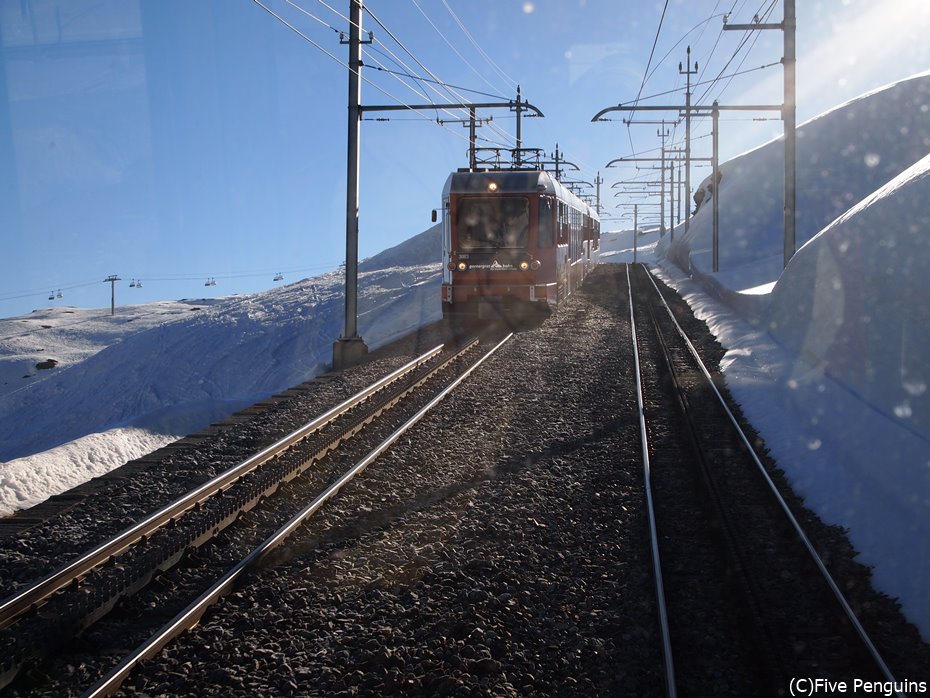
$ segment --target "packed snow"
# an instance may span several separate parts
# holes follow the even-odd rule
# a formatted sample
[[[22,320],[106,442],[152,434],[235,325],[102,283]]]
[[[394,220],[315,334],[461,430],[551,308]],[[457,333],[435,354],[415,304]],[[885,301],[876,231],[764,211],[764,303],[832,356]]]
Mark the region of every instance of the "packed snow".
[[[601,262],[632,262],[634,252],[686,298],[728,350],[723,363],[730,389],[796,490],[825,521],[845,527],[879,589],[900,600],[905,613],[930,640],[930,461],[930,286],[930,72],[861,96],[800,126],[798,144],[798,252],[782,270],[782,142],[773,141],[723,164],[720,184],[702,183],[704,197],[686,232],[680,225],[672,236],[604,230]],[[48,309],[0,322],[0,460],[0,514],[24,508],[243,406],[325,371],[342,324],[342,277],[331,273],[264,293],[204,301],[188,300],[101,310]],[[440,246],[435,227],[361,265],[360,333],[372,347],[439,318]],[[716,194],[720,208],[720,272],[711,272],[711,201]],[[50,358],[58,363],[49,369],[36,367]]]

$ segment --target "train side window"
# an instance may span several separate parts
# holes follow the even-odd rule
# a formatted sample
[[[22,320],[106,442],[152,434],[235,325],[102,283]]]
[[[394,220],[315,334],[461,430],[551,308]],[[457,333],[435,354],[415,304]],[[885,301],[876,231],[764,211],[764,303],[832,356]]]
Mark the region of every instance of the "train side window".
[[[552,245],[553,237],[553,202],[550,198],[541,196],[538,200],[539,204],[538,211],[538,221],[537,244],[538,248],[544,248]]]

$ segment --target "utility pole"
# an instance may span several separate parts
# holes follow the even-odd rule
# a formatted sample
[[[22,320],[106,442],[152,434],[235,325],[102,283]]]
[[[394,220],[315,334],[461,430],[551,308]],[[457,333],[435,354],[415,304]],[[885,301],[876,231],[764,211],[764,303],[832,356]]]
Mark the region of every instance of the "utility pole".
[[[598,170],[595,180],[596,188],[596,211],[600,217],[601,210],[601,206],[600,202],[601,198],[601,186],[604,182],[603,178],[600,175]]]
[[[368,348],[357,332],[357,301],[359,210],[360,127],[362,112],[360,108],[362,63],[361,56],[361,31],[363,0],[350,0],[349,56],[347,168],[345,284],[345,316],[344,333],[333,345],[333,367],[338,370],[356,363],[367,354]]]
[[[691,50],[690,45],[687,48],[687,56],[686,69],[682,71],[682,64],[679,62],[679,73],[687,76],[685,119],[685,195],[688,199],[689,203],[685,213],[685,234],[689,229],[689,225],[690,215],[689,215],[691,191],[690,184],[690,164],[691,142],[691,131],[690,127],[691,115],[691,75],[698,73],[698,65],[696,61],[694,64],[694,70],[691,69]]]
[[[473,173],[477,168],[476,141],[476,111],[474,107],[469,107],[469,168]]]
[[[784,17],[782,23],[762,23],[757,18],[750,24],[728,24],[725,16],[723,29],[732,31],[779,30],[784,31],[784,54],[782,62],[784,70],[783,103],[781,107],[784,132],[784,229],[783,260],[786,267],[796,250],[796,26],[796,0],[784,0]]]
[[[668,130],[665,128],[663,119],[663,126],[657,131],[657,135],[661,138],[661,159],[660,174],[661,186],[660,201],[664,202],[665,192],[664,190],[665,178],[664,172],[665,168],[665,144],[666,138],[670,135]],[[660,212],[660,237],[665,235],[665,226],[664,207]]]
[[[670,196],[669,199],[669,212],[670,240],[674,242],[674,231],[675,227],[674,216],[675,189],[674,174],[674,162],[668,162]]]
[[[115,282],[119,281],[122,279],[116,275],[111,275],[103,280],[104,283],[111,282],[111,316],[115,315]]]
[[[517,93],[516,106],[514,110],[516,113],[516,148],[514,152],[514,165],[519,169],[522,165],[522,137],[521,114],[524,109],[521,100],[521,87],[517,84]]]
[[[719,158],[718,154],[719,144],[719,106],[716,99],[713,104],[712,115],[712,166],[713,200],[712,216],[713,220],[712,240],[713,272],[719,272],[719,185],[720,181],[719,172]]]
[[[783,113],[785,141],[785,202],[784,225],[785,229],[784,252],[784,263],[786,267],[796,250],[796,23],[795,0],[785,0],[784,15],[784,109]]]
[[[469,129],[469,171],[475,171],[477,167],[476,129],[493,120],[493,116],[485,119],[476,119],[476,106],[469,106],[469,119],[436,119],[436,124],[443,125],[453,123],[461,123],[465,127]]]
[[[634,204],[634,227],[633,231],[634,251],[633,259],[634,265],[637,261],[637,248],[638,244],[637,240],[638,236],[638,204]]]

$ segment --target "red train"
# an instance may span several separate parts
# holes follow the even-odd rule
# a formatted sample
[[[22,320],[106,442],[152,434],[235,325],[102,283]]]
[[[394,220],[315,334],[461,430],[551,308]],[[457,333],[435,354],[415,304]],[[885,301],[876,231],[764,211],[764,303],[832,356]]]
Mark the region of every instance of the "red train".
[[[578,287],[598,259],[600,224],[597,212],[546,171],[517,171],[457,172],[450,175],[443,190],[443,261],[442,305],[444,317],[518,317],[547,313]]]

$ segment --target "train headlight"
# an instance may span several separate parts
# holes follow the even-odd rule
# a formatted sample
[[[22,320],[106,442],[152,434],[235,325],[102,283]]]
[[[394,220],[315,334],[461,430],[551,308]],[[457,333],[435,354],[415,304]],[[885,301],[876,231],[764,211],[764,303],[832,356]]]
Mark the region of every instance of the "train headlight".
[[[541,262],[538,260],[533,260],[530,265],[533,270],[537,270],[541,267]]]
[[[527,271],[530,267],[530,262],[524,259],[520,261],[519,265],[519,269],[522,271]]]
[[[459,261],[457,265],[457,268],[459,271],[463,271],[467,270],[468,266],[466,262],[464,261]]]
[[[493,181],[488,184],[488,190],[491,192],[496,192],[498,188],[498,184]]]

